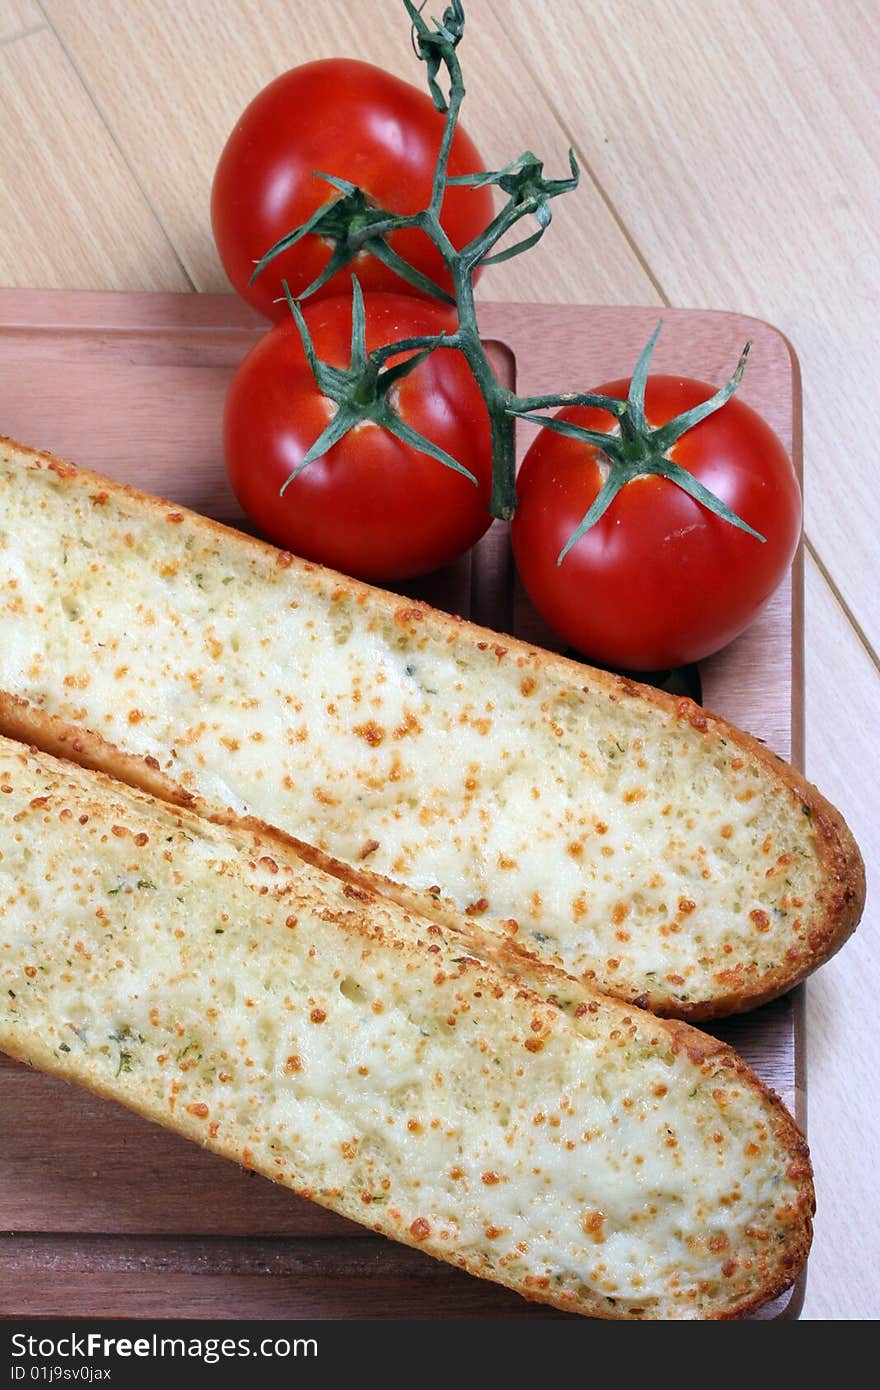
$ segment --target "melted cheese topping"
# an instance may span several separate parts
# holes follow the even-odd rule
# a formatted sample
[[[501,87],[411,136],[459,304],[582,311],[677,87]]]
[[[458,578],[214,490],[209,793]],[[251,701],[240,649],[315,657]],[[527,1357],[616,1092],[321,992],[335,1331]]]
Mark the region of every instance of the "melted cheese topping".
[[[456,906],[612,993],[666,1007],[759,990],[767,972],[809,956],[808,940],[822,884],[812,827],[796,794],[699,719],[644,705],[636,687],[616,684],[574,665],[563,671],[487,632],[484,640],[428,610],[216,531],[192,514],[95,489],[94,481],[8,460],[0,468],[0,687],[97,732],[129,752],[154,757],[172,777],[211,800],[278,825],[335,856],[420,889],[439,888]]]
[[[746,1074],[731,1070],[729,1055],[695,1062],[676,1041],[682,1031],[614,1001],[551,1002],[462,951],[461,939],[242,833],[225,830],[0,739],[0,1047],[99,1091],[379,1231],[564,1307],[622,1315],[692,1317],[737,1306],[774,1289],[807,1251],[810,1197],[809,1166],[794,1156],[793,1129]]]

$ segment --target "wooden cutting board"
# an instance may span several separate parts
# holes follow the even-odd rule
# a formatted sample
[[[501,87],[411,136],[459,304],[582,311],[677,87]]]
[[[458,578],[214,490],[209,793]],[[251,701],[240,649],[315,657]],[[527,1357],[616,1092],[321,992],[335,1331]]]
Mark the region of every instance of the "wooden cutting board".
[[[564,1316],[385,1241],[108,1103],[0,1056],[0,1316],[110,1316],[248,1318],[510,1318]],[[243,518],[223,472],[220,425],[225,388],[239,360],[265,330],[265,323],[232,296],[0,290],[0,432],[238,526]],[[586,388],[629,373],[658,316],[651,308],[481,304],[480,324],[497,366],[523,395]],[[757,623],[732,646],[700,667],[704,702],[800,766],[803,751],[802,576],[800,555],[792,574]],[[719,383],[730,375],[746,338],[754,343],[740,396],[768,419],[801,467],[801,405],[798,366],[788,342],[770,325],[744,316],[705,311],[667,310],[654,367]],[[497,522],[471,556],[406,590],[491,627],[548,646],[558,646],[516,583],[505,528]],[[805,1121],[802,990],[717,1028]],[[804,1281],[758,1316],[797,1317]],[[522,426],[521,450],[533,427]]]

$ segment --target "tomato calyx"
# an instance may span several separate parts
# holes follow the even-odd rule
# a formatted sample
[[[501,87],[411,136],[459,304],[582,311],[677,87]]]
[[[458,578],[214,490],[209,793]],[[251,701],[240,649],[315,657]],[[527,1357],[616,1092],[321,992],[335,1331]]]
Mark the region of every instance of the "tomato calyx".
[[[357,276],[352,276],[352,328],[349,368],[341,369],[318,358],[303,312],[283,281],[288,303],[299,331],[307,362],[321,393],[338,406],[330,421],[280,488],[280,496],[307,466],[324,455],[352,429],[366,420],[388,431],[402,442],[433,458],[478,486],[477,477],[445,450],[409,425],[393,407],[389,394],[392,388],[412,372],[439,346],[455,346],[456,335],[443,333],[407,339],[366,353],[366,318],[363,294]],[[413,354],[391,366],[384,363],[403,352]]]
[[[645,391],[651,357],[663,323],[659,322],[640,356],[633,373],[627,400],[572,393],[511,405],[511,413],[549,430],[583,442],[601,451],[610,468],[594,501],[556,558],[560,566],[573,546],[599,521],[621,490],[635,478],[654,475],[667,479],[723,520],[764,543],[766,538],[738,515],[726,503],[667,455],[676,442],[697,424],[722,408],[739,386],[751,345],[747,342],[732,377],[712,396],[655,429],[648,424],[645,412]],[[601,400],[601,407],[617,417],[619,435],[592,430],[558,416],[548,417],[532,413],[534,409],[551,406],[596,406]]]
[[[339,271],[364,252],[369,252],[418,290],[451,305],[456,301],[433,280],[398,254],[385,239],[390,231],[417,225],[417,218],[390,213],[379,207],[354,183],[317,170],[313,176],[322,179],[338,190],[339,196],[320,206],[305,222],[277,241],[257,262],[249,278],[250,285],[276,257],[292,247],[309,234],[317,235],[332,243],[333,249],[328,263],[301,293],[299,299],[305,299],[318,292]]]
[[[529,150],[501,169],[482,173],[450,177],[446,185],[479,188],[493,185],[508,195],[507,203],[484,231],[459,253],[462,260],[476,268],[499,264],[513,258],[537,244],[552,221],[551,199],[578,188],[580,171],[574,152],[569,149],[570,178],[546,179],[543,173],[544,163]],[[501,251],[492,253],[491,249],[516,222],[529,215],[533,215],[539,227],[533,233]]]

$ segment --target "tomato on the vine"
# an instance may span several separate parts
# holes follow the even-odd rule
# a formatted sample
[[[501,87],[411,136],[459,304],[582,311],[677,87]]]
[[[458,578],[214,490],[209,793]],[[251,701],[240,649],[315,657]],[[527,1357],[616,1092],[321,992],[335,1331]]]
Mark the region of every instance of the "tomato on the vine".
[[[682,435],[667,455],[706,486],[766,539],[763,543],[712,512],[663,476],[640,476],[626,483],[599,520],[575,543],[560,564],[557,559],[599,493],[608,470],[600,450],[588,443],[543,430],[527,453],[517,481],[518,505],[511,528],[516,565],[531,600],[555,631],[582,654],[603,664],[633,670],[658,670],[694,662],[722,648],[748,626],[779,585],[794,557],[800,536],[802,507],[796,472],[780,440],[760,416],[736,398]],[[712,395],[715,389],[701,381],[658,375],[648,378],[645,405],[649,427],[659,427]],[[613,432],[617,421],[603,409],[574,407],[560,411],[560,417],[603,434]],[[625,400],[630,382],[623,380],[598,386],[596,394]]]
[[[331,59],[309,63],[285,72],[261,91],[242,114],[219,159],[212,190],[211,216],[215,240],[224,267],[236,291],[265,316],[281,320],[289,316],[282,289],[282,278],[297,298],[328,264],[332,248],[328,239],[311,233],[271,261],[249,285],[255,264],[281,238],[303,224],[322,205],[340,197],[338,189],[314,174],[317,170],[358,184],[376,205],[393,213],[412,214],[427,206],[445,119],[426,94],[375,66],[355,60]],[[443,226],[456,249],[468,243],[492,220],[492,189],[448,188],[442,208]],[[337,272],[319,292],[324,298],[348,293],[353,270],[366,292],[419,293],[369,253],[361,252],[349,266]],[[404,228],[390,235],[389,244],[402,257],[449,292],[452,280],[438,250],[421,230]],[[451,177],[481,171],[484,167],[472,141],[459,126],[452,142],[448,168]]]
[[[246,356],[229,386],[224,417],[224,445],[227,468],[235,493],[248,516],[269,539],[293,553],[369,581],[393,581],[425,573],[452,561],[477,541],[490,524],[491,444],[487,409],[462,354],[440,347],[391,388],[390,404],[403,421],[442,449],[478,479],[478,485],[369,420],[360,422],[322,457],[307,464],[280,496],[280,489],[327,426],[338,407],[321,393],[309,366],[296,324],[291,319],[274,327]],[[457,320],[445,307],[404,295],[365,295],[367,352],[403,339],[454,332]],[[349,365],[353,299],[349,296],[305,304],[304,316],[318,358],[341,369]]]

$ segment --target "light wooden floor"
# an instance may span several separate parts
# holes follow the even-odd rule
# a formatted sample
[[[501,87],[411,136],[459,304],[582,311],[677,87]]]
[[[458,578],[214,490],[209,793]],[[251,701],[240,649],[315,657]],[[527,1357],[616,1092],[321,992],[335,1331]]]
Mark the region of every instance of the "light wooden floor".
[[[795,344],[804,376],[807,563],[806,671],[808,773],[848,816],[869,864],[869,909],[859,934],[809,988],[809,1127],[819,1189],[819,1213],[804,1316],[813,1320],[880,1317],[880,1205],[877,1201],[879,1032],[875,1022],[880,959],[877,910],[870,897],[880,859],[880,627],[878,463],[880,350],[876,230],[880,223],[876,74],[880,69],[880,6],[876,0],[655,0],[469,0],[465,60],[468,82],[467,124],[490,165],[529,147],[545,156],[550,171],[562,173],[572,143],[586,172],[580,194],[560,204],[544,248],[495,271],[485,291],[497,299],[656,304],[735,309],[774,321]],[[207,194],[218,153],[238,113],[260,86],[285,67],[331,53],[367,58],[421,83],[396,0],[41,0],[0,0],[0,285],[216,291],[226,286],[210,237]]]

